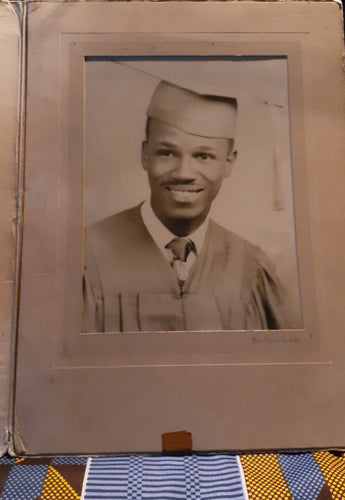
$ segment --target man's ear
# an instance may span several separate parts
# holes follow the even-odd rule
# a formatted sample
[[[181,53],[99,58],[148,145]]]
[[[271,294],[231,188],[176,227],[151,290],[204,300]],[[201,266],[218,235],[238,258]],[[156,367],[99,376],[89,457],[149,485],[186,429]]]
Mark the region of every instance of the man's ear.
[[[147,171],[147,143],[148,142],[144,141],[142,143],[141,153],[141,157],[142,165],[145,171],[146,169]]]
[[[236,150],[232,150],[229,154],[226,161],[225,172],[225,173],[224,177],[228,177],[231,175],[233,168],[235,162],[237,157],[237,152]]]

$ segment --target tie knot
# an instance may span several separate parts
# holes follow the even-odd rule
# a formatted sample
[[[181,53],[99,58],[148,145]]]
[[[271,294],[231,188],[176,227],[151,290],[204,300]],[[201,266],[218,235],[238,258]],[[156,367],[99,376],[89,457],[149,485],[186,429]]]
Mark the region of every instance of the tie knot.
[[[187,238],[177,237],[170,241],[165,247],[172,251],[174,258],[181,261],[186,262],[187,258],[191,251],[196,252],[196,248],[194,242]]]

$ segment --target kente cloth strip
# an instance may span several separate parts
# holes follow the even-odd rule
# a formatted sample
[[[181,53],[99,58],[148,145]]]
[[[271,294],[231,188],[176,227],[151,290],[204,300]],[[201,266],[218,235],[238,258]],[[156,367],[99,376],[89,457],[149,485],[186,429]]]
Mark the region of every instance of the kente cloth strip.
[[[141,456],[132,456],[93,458],[58,457],[54,458],[12,458],[7,456],[0,458],[0,499],[9,500],[119,500],[123,499],[130,500],[185,500],[203,499],[212,500],[244,499],[253,500],[345,500],[345,453],[330,453],[323,450],[311,453],[286,453],[244,454],[239,456],[227,455],[192,455],[179,457]]]
[[[217,499],[221,500],[226,499],[246,500],[247,496],[241,475],[241,470],[237,456],[215,456],[205,457],[195,456],[173,457],[146,457],[139,456],[126,458],[91,459],[85,491],[84,500],[106,499],[151,500]]]

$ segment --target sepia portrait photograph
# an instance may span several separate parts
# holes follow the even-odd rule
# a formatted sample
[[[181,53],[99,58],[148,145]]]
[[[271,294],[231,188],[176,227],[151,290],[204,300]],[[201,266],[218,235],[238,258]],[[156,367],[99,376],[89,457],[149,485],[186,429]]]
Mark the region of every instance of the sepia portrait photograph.
[[[287,57],[280,56],[270,57],[87,57],[85,64],[85,167],[84,190],[84,249],[82,295],[82,333],[158,331],[279,330],[302,329],[302,324],[294,215],[289,111]]]

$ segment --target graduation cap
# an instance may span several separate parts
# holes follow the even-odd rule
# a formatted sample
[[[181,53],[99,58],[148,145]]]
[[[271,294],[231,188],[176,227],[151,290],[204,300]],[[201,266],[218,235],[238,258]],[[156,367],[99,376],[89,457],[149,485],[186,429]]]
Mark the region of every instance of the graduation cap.
[[[191,134],[205,137],[234,139],[237,114],[237,100],[232,97],[204,94],[164,81],[160,81],[153,93],[150,103],[147,110],[147,116],[158,120]]]

